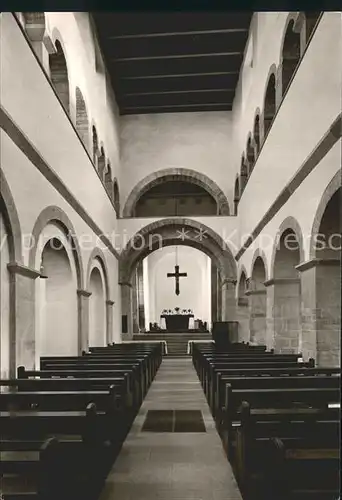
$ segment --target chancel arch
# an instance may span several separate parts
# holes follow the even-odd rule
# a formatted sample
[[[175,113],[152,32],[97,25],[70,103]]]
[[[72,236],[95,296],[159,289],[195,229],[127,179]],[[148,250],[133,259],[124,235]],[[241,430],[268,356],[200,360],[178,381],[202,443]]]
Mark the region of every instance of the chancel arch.
[[[264,284],[272,289],[268,290],[270,301],[268,305],[268,312],[272,317],[267,319],[268,326],[267,337],[267,343],[268,347],[274,347],[276,352],[301,352],[302,346],[301,301],[301,289],[299,272],[297,268],[303,258],[303,239],[302,232],[298,223],[293,217],[288,217],[282,224],[277,235],[273,252],[271,272],[273,277]]]
[[[128,197],[123,210],[123,217],[132,217],[137,215],[137,211],[142,210],[141,203],[145,201],[145,206],[148,199],[159,197],[163,203],[168,199],[170,205],[164,208],[165,213],[161,214],[165,216],[184,215],[201,215],[205,214],[220,215],[229,215],[229,205],[226,197],[219,187],[209,178],[203,174],[190,169],[176,168],[178,169],[166,169],[160,170],[142,179],[133,189]],[[158,214],[163,209],[163,205],[158,205]],[[201,211],[201,204],[204,208]]]
[[[132,288],[134,272],[139,262],[152,252],[160,248],[172,245],[192,247],[202,251],[210,257],[216,266],[220,274],[222,301],[222,318],[231,318],[235,316],[235,293],[236,265],[231,250],[218,234],[205,225],[191,219],[179,218],[168,218],[153,223],[143,228],[133,236],[121,254],[119,264],[119,281],[122,286],[122,301],[123,315],[126,315],[132,329],[132,312],[129,308],[132,301]],[[185,234],[184,238],[179,236]]]
[[[69,80],[68,71],[65,55],[62,46],[61,42],[57,39],[55,42],[55,46],[56,52],[49,55],[49,60],[50,72],[51,80],[57,94],[65,109],[69,114],[70,110]]]
[[[265,257],[257,251],[253,259],[252,270],[248,288],[250,317],[250,336],[251,342],[264,345],[266,342],[266,290],[265,283],[267,276],[265,261]]]

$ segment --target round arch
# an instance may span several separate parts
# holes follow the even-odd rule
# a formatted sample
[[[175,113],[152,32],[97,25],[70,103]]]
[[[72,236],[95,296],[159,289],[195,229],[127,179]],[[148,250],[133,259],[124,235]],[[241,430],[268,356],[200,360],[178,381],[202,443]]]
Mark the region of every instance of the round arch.
[[[283,221],[278,230],[273,248],[272,253],[270,268],[270,275],[271,273],[270,279],[274,278],[274,269],[276,254],[280,244],[281,237],[285,231],[291,229],[295,233],[299,246],[300,263],[304,261],[303,234],[300,225],[294,217],[290,216]]]
[[[330,200],[337,190],[341,188],[342,182],[342,176],[341,171],[338,171],[331,180],[324,192],[318,206],[314,219],[311,231],[310,246],[309,254],[311,259],[316,257],[315,244],[315,240],[319,231],[321,223],[322,218],[324,214],[326,208]]]
[[[239,291],[240,284],[242,279],[244,274],[246,282],[248,278],[248,274],[246,268],[244,264],[243,263],[239,269],[237,281],[237,290]]]
[[[222,238],[210,228],[195,220],[183,218],[168,218],[149,224],[136,233],[130,240],[121,254],[119,262],[119,283],[130,283],[132,273],[137,263],[157,248],[162,246],[177,245],[187,245],[199,249],[211,257],[214,261],[223,279],[232,279],[236,278],[236,263],[231,251]],[[138,240],[139,247],[134,242]]]
[[[215,182],[205,175],[194,170],[182,168],[171,168],[167,169],[162,169],[147,176],[137,183],[130,193],[126,201],[123,211],[123,217],[133,217],[135,207],[141,196],[154,186],[165,182],[177,180],[181,181],[190,182],[199,186],[206,190],[216,201],[221,215],[230,215],[230,211],[228,201],[225,195]]]
[[[267,263],[267,260],[265,252],[259,248],[257,248],[254,253],[253,256],[250,269],[250,276],[252,277],[254,267],[256,259],[259,257],[262,259],[265,270],[265,280],[268,280],[269,274]]]
[[[9,242],[10,260],[19,263],[23,263],[22,250],[22,233],[18,214],[13,197],[3,171],[0,169],[0,184],[1,188],[0,199],[0,208],[3,213],[6,230],[9,237],[8,244]]]
[[[87,272],[86,276],[87,290],[89,290],[90,276],[93,268],[96,262],[98,262],[102,269],[104,278],[104,285],[105,290],[106,300],[109,300],[110,296],[109,279],[109,273],[105,258],[103,251],[99,247],[95,247],[92,252],[90,256],[88,261]]]
[[[83,290],[84,288],[84,271],[80,247],[77,239],[75,230],[69,218],[63,210],[56,206],[49,206],[42,211],[35,222],[31,235],[31,246],[29,256],[29,265],[31,268],[35,268],[35,263],[39,238],[39,237],[46,225],[52,222],[57,224],[67,236],[69,239],[73,254],[75,263],[78,289]]]

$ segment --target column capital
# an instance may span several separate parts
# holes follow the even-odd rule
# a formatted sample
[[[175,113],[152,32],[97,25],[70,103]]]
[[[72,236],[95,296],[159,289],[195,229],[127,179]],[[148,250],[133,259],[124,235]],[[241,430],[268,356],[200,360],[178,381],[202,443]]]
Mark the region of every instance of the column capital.
[[[255,295],[264,295],[266,294],[266,290],[247,290],[245,293],[246,296]]]
[[[113,306],[115,303],[115,301],[108,299],[107,301],[106,299],[106,304],[110,306]]]
[[[25,266],[16,262],[11,262],[7,264],[7,267],[9,271],[12,275],[16,274],[33,279],[35,279],[39,277],[41,277],[45,278],[46,276],[42,275],[39,271]]]
[[[341,264],[341,260],[337,258],[313,258],[294,267],[299,271],[302,272],[317,266],[340,266]]]
[[[119,282],[119,285],[122,286],[127,286],[131,288],[133,288],[133,285],[129,282]]]
[[[272,278],[264,282],[264,286],[266,287],[274,285],[296,284],[297,284],[301,283],[299,278]]]
[[[78,296],[89,297],[93,294],[92,293],[86,290],[79,289],[78,288],[77,293]]]
[[[237,284],[237,280],[233,278],[226,278],[222,280],[221,285],[222,287],[226,285],[231,285],[235,286]]]

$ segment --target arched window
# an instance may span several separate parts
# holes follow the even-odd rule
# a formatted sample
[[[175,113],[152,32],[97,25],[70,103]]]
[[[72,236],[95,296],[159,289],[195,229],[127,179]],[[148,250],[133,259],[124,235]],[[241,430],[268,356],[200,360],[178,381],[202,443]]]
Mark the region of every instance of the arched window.
[[[246,153],[247,152],[248,172],[247,171],[248,177],[249,177],[254,167],[255,161],[255,152],[253,147],[252,146],[252,141],[250,136],[247,142],[247,143]]]
[[[318,12],[310,11],[311,12],[306,11],[304,12],[305,16],[306,36],[306,43],[307,43],[311,36],[317,23],[319,17],[321,13],[322,12]]]
[[[100,155],[98,158],[98,168],[99,174],[102,180],[104,180],[104,174],[106,165],[106,161],[105,154],[103,147],[101,147],[100,151]]]
[[[247,171],[247,165],[244,154],[242,157],[242,158],[240,170],[240,197],[241,197],[243,193],[247,183],[248,178]]]
[[[254,125],[253,133],[255,146],[255,154],[257,158],[257,156],[260,150],[260,117],[258,113],[255,118]]]
[[[76,86],[76,128],[82,141],[86,148],[90,147],[89,146],[89,125],[85,102],[82,94],[79,88]]]
[[[94,125],[92,127],[92,149],[93,149],[92,153],[93,161],[96,168],[98,168],[98,163],[97,163],[99,151],[98,146],[98,138],[96,129]]]
[[[292,20],[289,24],[287,28],[285,36],[283,45],[282,58],[282,94],[283,96],[290,82],[296,67],[300,59],[300,34],[294,31],[294,21]]]
[[[238,205],[240,198],[240,180],[238,175],[235,181],[234,192],[234,214],[237,215],[238,213]]]
[[[105,186],[108,193],[112,201],[114,201],[113,183],[111,166],[110,165],[109,161],[107,164],[107,169],[105,175]]]
[[[275,115],[276,109],[276,97],[275,80],[275,76],[273,72],[269,79],[268,83],[265,97],[264,110],[264,141],[268,133],[273,119]]]
[[[114,197],[114,207],[116,212],[117,218],[119,217],[120,213],[120,196],[118,183],[116,179],[115,178],[113,187]]]
[[[55,44],[56,52],[49,55],[49,61],[51,80],[56,92],[64,107],[68,113],[70,112],[69,101],[69,84],[67,66],[65,56],[60,42],[57,40]]]

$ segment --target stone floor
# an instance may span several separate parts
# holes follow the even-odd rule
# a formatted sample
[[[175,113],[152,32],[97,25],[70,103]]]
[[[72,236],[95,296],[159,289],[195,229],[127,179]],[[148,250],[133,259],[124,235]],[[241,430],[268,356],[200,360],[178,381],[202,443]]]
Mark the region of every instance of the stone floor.
[[[164,358],[163,362],[107,480],[100,500],[241,500],[241,496],[229,464],[222,448],[220,439],[217,433],[203,392],[190,358],[168,359]],[[140,432],[147,412],[152,409],[196,409],[202,411],[207,433],[160,433]]]

